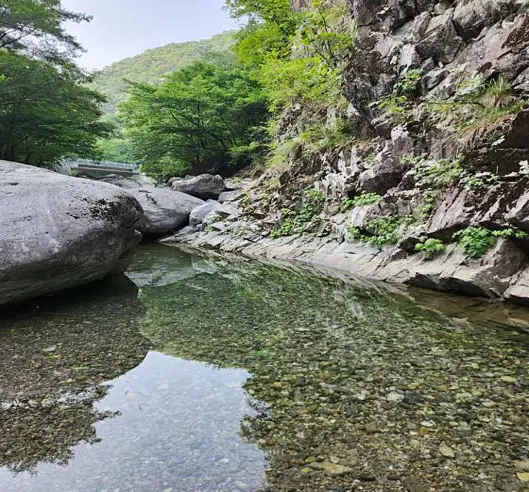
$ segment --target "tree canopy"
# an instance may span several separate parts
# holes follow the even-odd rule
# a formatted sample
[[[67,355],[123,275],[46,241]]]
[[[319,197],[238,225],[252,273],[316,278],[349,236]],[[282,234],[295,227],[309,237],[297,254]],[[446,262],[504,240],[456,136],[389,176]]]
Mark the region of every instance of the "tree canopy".
[[[128,100],[120,105],[119,115],[125,126],[124,136],[118,141],[98,145],[108,159],[120,148],[127,151],[119,155],[141,162],[146,171],[161,179],[170,175],[205,172],[232,173],[269,149],[276,125],[285,109],[295,103],[302,103],[308,125],[319,124],[326,118],[328,105],[336,106],[343,102],[340,89],[340,78],[345,56],[354,35],[344,0],[316,0],[296,2],[299,8],[293,9],[290,0],[225,0],[232,17],[246,21],[245,26],[234,35],[233,54],[205,52],[199,60],[174,72],[160,85],[129,80]]]
[[[234,42],[234,31],[228,31],[214,36],[210,39],[198,41],[192,41],[181,43],[173,43],[160,47],[150,49],[138,55],[118,61],[96,73],[90,87],[108,97],[108,102],[103,105],[104,113],[115,114],[117,110],[117,104],[127,98],[128,85],[126,80],[139,83],[158,84],[164,82],[164,77],[198,60],[221,53],[229,53]]]
[[[2,0],[0,7],[0,48],[19,51],[31,57],[55,62],[67,60],[77,51],[82,49],[78,42],[64,30],[64,23],[68,21],[75,22],[89,21],[90,17],[84,14],[72,12],[61,8],[61,0]]]
[[[3,0],[0,6],[0,158],[43,166],[50,166],[56,163],[63,157],[75,155],[88,155],[94,153],[97,138],[109,134],[111,126],[100,121],[101,113],[100,106],[105,99],[99,94],[85,86],[89,79],[73,62],[73,57],[82,48],[64,29],[64,21],[80,22],[90,19],[86,15],[63,10],[60,0]]]
[[[125,133],[132,141],[135,154],[143,164],[147,172],[158,177],[174,174],[209,172],[229,174],[247,163],[254,148],[252,144],[254,134],[267,116],[266,102],[259,85],[244,68],[236,64],[231,57],[218,57],[205,61],[198,61],[174,73],[160,86],[131,83],[130,99],[121,105],[120,116],[125,124]]]

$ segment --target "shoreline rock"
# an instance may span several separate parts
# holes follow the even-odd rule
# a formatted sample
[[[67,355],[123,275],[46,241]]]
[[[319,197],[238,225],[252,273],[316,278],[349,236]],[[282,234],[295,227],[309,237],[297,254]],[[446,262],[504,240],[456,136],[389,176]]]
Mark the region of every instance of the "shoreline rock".
[[[190,215],[192,211],[205,204],[203,200],[187,194],[175,191],[170,188],[160,188],[150,185],[142,185],[130,179],[117,176],[110,175],[103,178],[98,182],[107,182],[125,190],[139,202],[143,209],[144,215],[136,225],[136,229],[148,239],[156,239],[182,227],[189,223]]]
[[[220,194],[226,191],[226,185],[223,179],[217,175],[203,174],[201,175],[173,180],[171,181],[170,185],[173,190],[202,199],[202,200],[213,199],[215,200],[219,198]]]
[[[117,269],[124,253],[140,242],[141,236],[136,230],[136,224],[143,214],[140,204],[127,192],[109,184],[78,178],[74,178],[31,166],[0,160],[0,206],[2,210],[0,217],[0,305],[14,303],[98,280]]]
[[[426,289],[494,300],[507,300],[519,305],[529,306],[529,269],[526,265],[524,255],[507,240],[502,240],[481,260],[469,260],[456,245],[450,245],[445,252],[432,260],[425,260],[419,255],[407,254],[395,247],[380,249],[360,243],[351,243],[327,237],[322,238],[289,236],[277,239],[264,238],[252,231],[252,223],[242,226],[236,222],[229,225],[218,221],[217,228],[201,231],[187,229],[159,241],[163,245],[175,246],[184,245],[200,249],[211,249],[240,254],[248,257],[273,259],[316,266],[344,272],[369,280],[408,285]]]

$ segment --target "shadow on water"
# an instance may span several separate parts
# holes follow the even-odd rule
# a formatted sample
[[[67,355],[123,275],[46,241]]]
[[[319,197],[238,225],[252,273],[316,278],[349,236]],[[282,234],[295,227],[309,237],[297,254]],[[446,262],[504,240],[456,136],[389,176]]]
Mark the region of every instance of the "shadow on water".
[[[103,284],[38,303],[42,307],[19,309],[5,315],[0,337],[5,356],[0,362],[1,385],[0,461],[0,489],[39,491],[79,490],[190,491],[257,490],[264,485],[264,469],[269,490],[464,491],[524,490],[515,463],[528,460],[529,392],[529,336],[513,328],[512,322],[526,326],[527,312],[446,296],[383,287],[363,282],[310,275],[301,270],[222,256],[201,256],[158,246],[140,247],[127,274],[136,285],[113,287]],[[12,476],[6,470],[24,472]]]
[[[13,471],[33,471],[41,460],[65,465],[72,456],[71,448],[78,442],[96,442],[95,423],[113,415],[93,409],[95,402],[104,397],[108,390],[104,382],[117,377],[141,363],[150,348],[148,340],[140,334],[138,323],[146,310],[137,298],[138,288],[126,276],[116,276],[104,282],[35,301],[1,313],[0,324],[0,344],[2,351],[0,362],[0,463]]]
[[[118,276],[100,283],[42,299],[2,312],[0,335],[3,353],[0,363],[0,463],[0,491],[98,491],[102,490],[155,491],[220,491],[255,490],[263,484],[265,457],[256,446],[244,443],[239,435],[240,420],[250,412],[242,386],[250,374],[243,370],[222,370],[196,362],[183,360],[152,350],[152,343],[140,332],[147,310],[138,296],[138,287],[126,276]],[[186,260],[191,263],[186,255],[170,265],[176,275],[170,281],[186,278]],[[140,260],[136,271],[138,284],[153,283]]]

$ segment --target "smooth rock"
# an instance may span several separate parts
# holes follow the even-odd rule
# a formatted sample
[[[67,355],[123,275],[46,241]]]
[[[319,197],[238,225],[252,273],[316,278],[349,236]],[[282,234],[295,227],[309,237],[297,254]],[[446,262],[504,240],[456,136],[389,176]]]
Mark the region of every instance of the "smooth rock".
[[[516,474],[519,480],[525,483],[529,483],[529,473],[525,472],[520,472]]]
[[[230,200],[235,197],[237,196],[237,191],[227,191],[221,193],[218,198],[218,202],[222,204],[223,203]]]
[[[141,188],[141,184],[131,179],[118,175],[114,174],[110,174],[99,179],[97,181],[103,182],[117,186],[121,188],[132,189]]]
[[[138,201],[125,191],[109,184],[67,176],[31,166],[5,161],[0,161],[0,239],[0,305],[34,297],[80,285],[102,278],[117,267],[121,256],[138,242],[141,237],[134,230],[143,213]]]
[[[515,462],[515,469],[521,472],[529,472],[529,460],[524,460],[526,461],[521,461]]]
[[[312,468],[320,470],[331,476],[338,476],[353,472],[353,469],[342,465],[331,463],[323,462],[325,463],[311,463],[309,466]]]
[[[386,397],[387,400],[391,402],[400,402],[404,400],[404,396],[402,393],[396,392],[390,392]]]
[[[191,212],[198,207],[204,204],[203,201],[195,197],[166,188],[157,188],[148,186],[128,191],[142,204],[145,216],[137,223],[137,229],[145,235],[152,237],[159,237],[188,224]]]
[[[171,186],[173,190],[180,192],[202,199],[218,199],[219,196],[226,188],[225,182],[221,177],[208,174],[204,174],[198,176],[190,177],[172,182]]]
[[[455,451],[450,447],[443,443],[443,444],[440,445],[439,450],[440,454],[445,457],[450,458],[455,458]]]
[[[212,200],[208,200],[207,202],[193,209],[191,213],[189,218],[189,222],[190,226],[195,227],[201,224],[206,217],[211,213],[221,208],[221,204],[219,202]]]

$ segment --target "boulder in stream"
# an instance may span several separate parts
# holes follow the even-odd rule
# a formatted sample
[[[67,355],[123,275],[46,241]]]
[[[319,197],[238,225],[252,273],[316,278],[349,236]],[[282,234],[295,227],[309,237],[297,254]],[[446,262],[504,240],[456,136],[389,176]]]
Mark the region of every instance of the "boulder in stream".
[[[198,176],[188,177],[184,179],[176,180],[172,181],[171,186],[173,190],[188,194],[205,200],[208,199],[218,199],[219,195],[226,189],[225,181],[218,175],[203,174]]]
[[[157,188],[150,186],[133,189],[129,189],[128,192],[135,197],[142,206],[145,213],[144,217],[137,223],[137,229],[143,234],[150,237],[160,237],[171,231],[179,228],[188,224],[191,212],[198,207],[204,204],[204,201],[198,198],[166,188]]]
[[[191,226],[195,227],[200,225],[206,217],[211,213],[221,208],[221,204],[219,202],[212,200],[208,200],[207,202],[200,206],[196,208],[191,212],[189,221]]]
[[[135,230],[135,225],[142,216],[142,207],[130,194],[112,185],[78,178],[74,178],[31,166],[7,161],[0,161],[0,283],[0,305],[15,302],[87,283],[101,278],[115,269],[122,255],[140,241],[140,236]]]

